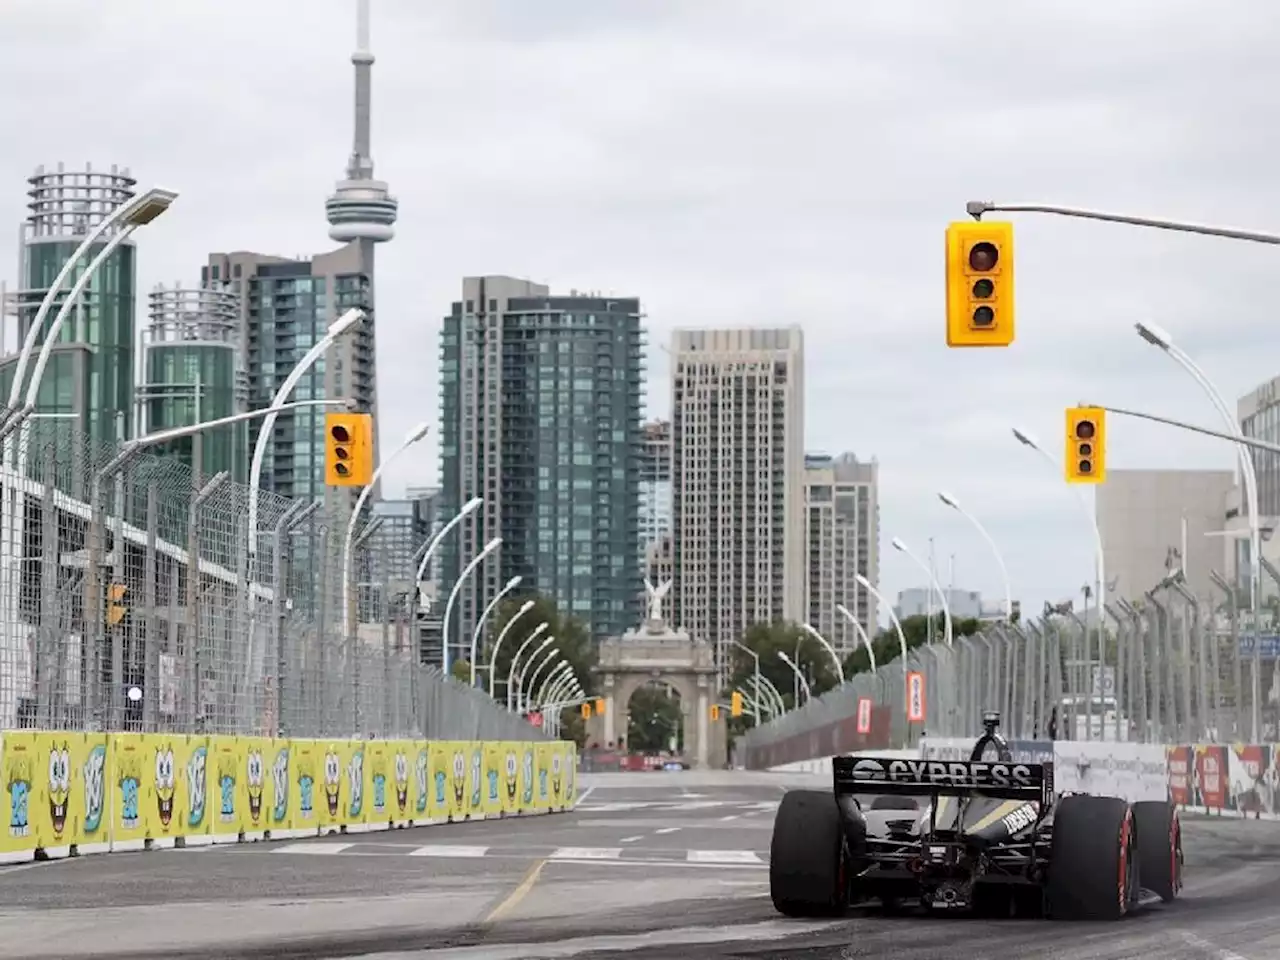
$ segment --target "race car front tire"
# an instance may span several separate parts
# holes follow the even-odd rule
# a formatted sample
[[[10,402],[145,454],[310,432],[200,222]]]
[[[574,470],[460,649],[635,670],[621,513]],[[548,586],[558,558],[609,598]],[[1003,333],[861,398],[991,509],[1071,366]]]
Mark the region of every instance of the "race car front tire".
[[[1137,837],[1132,809],[1126,801],[1116,798],[1068,794],[1059,801],[1054,815],[1051,853],[1046,897],[1049,917],[1056,920],[1093,921],[1118,920],[1126,914],[1138,882]]]
[[[776,909],[787,917],[830,917],[842,915],[848,906],[848,886],[846,874],[845,847],[839,812],[834,795],[828,791],[796,790],[784,794],[776,815],[771,842],[769,875],[771,899]]]
[[[1175,805],[1167,801],[1141,801],[1133,804],[1136,831],[1138,839],[1138,860],[1141,886],[1161,897],[1164,902],[1171,902],[1177,897],[1182,884],[1182,856],[1180,822]]]

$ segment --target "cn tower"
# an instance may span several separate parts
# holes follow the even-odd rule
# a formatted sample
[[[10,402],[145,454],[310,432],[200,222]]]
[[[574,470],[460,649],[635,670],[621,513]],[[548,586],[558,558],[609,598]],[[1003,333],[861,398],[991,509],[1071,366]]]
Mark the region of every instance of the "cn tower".
[[[365,241],[361,245],[393,239],[398,203],[389,193],[387,183],[374,179],[374,167],[371,152],[371,73],[375,59],[370,49],[370,0],[357,0],[357,38],[356,49],[351,58],[355,73],[354,128],[353,150],[348,163],[345,179],[337,183],[335,192],[326,202],[327,219],[330,225],[329,236],[338,242]]]

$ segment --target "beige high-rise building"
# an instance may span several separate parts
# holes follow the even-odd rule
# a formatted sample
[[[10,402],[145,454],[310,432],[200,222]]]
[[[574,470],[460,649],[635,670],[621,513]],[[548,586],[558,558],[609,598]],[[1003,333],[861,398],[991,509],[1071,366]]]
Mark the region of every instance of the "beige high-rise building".
[[[834,645],[843,658],[855,650],[860,641],[857,627],[835,609],[837,604],[843,605],[872,639],[877,631],[878,611],[875,597],[857,583],[857,573],[879,587],[879,535],[878,462],[861,462],[851,452],[834,457],[808,455],[805,462],[805,493],[807,564],[805,580],[805,606],[807,621]]]
[[[782,329],[682,330],[673,333],[671,429],[672,447],[673,623],[715,646],[722,681],[726,679],[733,645],[751,624],[781,620],[800,621],[805,613],[804,389],[802,329],[797,326]]]

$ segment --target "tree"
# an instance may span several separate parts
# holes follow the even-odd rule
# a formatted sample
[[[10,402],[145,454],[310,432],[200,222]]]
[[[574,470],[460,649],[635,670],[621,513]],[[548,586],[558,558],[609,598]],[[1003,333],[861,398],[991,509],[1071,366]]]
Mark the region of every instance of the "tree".
[[[876,656],[877,666],[882,666],[900,657],[901,645],[896,629],[891,626],[881,630],[872,638],[872,646]],[[901,623],[908,651],[927,643],[929,635],[929,618],[926,614],[906,617]],[[845,661],[844,668],[846,679],[871,668],[866,648],[860,645]],[[953,639],[975,635],[983,624],[974,618],[953,619]],[[934,642],[941,642],[945,635],[945,617],[940,614],[934,617]]]
[[[796,681],[794,671],[778,654],[783,653],[798,665],[815,697],[838,685],[838,676],[829,653],[810,635],[794,623],[754,623],[744,634],[740,643],[758,656],[760,673],[776,687],[788,709],[794,706]],[[752,683],[756,668],[756,659],[740,648],[733,647],[732,672],[729,687],[724,693],[727,701],[734,689],[742,689],[747,706],[753,706],[755,701]],[[732,718],[731,731],[744,729],[752,724],[751,718]],[[800,695],[803,703],[803,688]]]
[[[504,601],[486,630],[482,668],[478,675],[483,678],[487,690],[489,681],[489,665],[494,656],[494,648],[505,627],[513,620],[526,602],[533,601],[533,606],[516,621],[506,633],[496,657],[494,683],[495,697],[505,704],[507,695],[507,681],[515,655],[524,647],[516,673],[516,684],[523,678],[527,686],[520,691],[526,695],[536,694],[537,690],[526,689],[531,679],[538,688],[561,661],[567,661],[585,692],[590,695],[594,689],[594,677],[591,670],[596,660],[596,651],[585,626],[575,618],[562,615],[552,599],[536,594],[525,594]],[[532,675],[533,668],[542,663],[552,650],[559,654],[555,662],[539,669],[535,680]],[[526,642],[534,631],[544,622],[549,626],[526,647]],[[535,658],[534,653],[549,638],[553,639]]]
[[[471,668],[469,661],[458,659],[451,664],[450,671],[451,676],[456,680],[464,684],[469,684]]]
[[[638,752],[653,752],[669,750],[672,741],[681,731],[682,712],[680,700],[665,685],[651,684],[636,689],[629,704],[629,720],[626,744],[630,750]]]

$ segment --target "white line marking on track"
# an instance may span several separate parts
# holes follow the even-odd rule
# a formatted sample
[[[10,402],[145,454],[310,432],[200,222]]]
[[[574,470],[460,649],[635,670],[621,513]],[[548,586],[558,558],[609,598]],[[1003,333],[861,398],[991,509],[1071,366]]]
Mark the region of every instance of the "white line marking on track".
[[[644,838],[641,834],[636,836],[626,837],[621,839],[619,842],[624,843],[631,843],[636,842]]]
[[[728,815],[720,818],[720,821],[723,822],[732,821],[738,819],[738,815]]]
[[[603,860],[617,860],[621,855],[621,850],[617,848],[589,848],[568,847],[555,850],[548,859],[555,860],[596,861]]]
[[[682,828],[678,827],[668,827],[666,828],[661,828],[654,832],[659,835],[664,835],[673,833],[678,831]]]
[[[764,863],[754,851],[738,850],[688,850],[687,855],[687,861],[694,863],[740,864],[759,865]]]
[[[584,802],[593,792],[597,788],[593,785],[588,787],[578,795],[575,805]]]
[[[1243,955],[1216,945],[1194,934],[1187,932],[1183,932],[1182,937],[1188,944],[1209,954],[1212,960],[1250,960]]]
[[[451,845],[423,845],[412,850],[408,855],[413,856],[444,858],[481,858],[485,856],[490,848],[483,846]]]
[[[297,843],[295,844],[287,844],[272,851],[278,853],[283,853],[317,855],[336,855],[356,845],[351,843]]]

